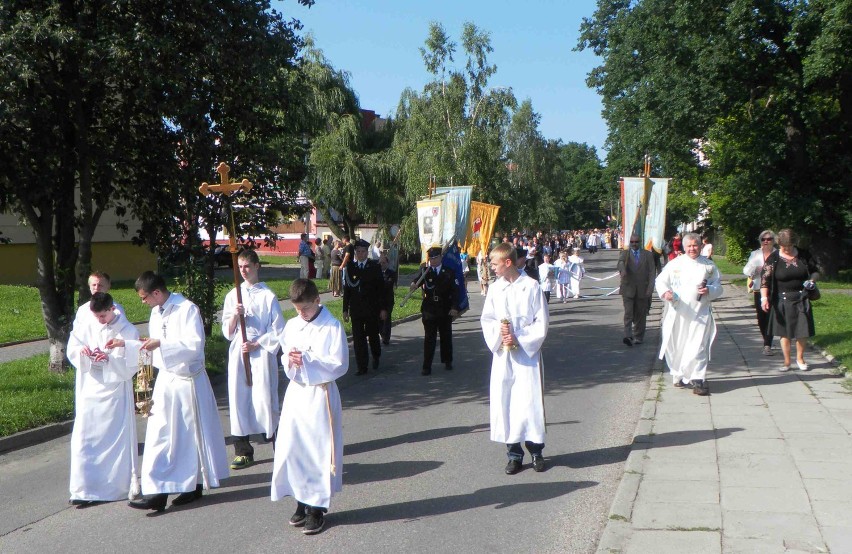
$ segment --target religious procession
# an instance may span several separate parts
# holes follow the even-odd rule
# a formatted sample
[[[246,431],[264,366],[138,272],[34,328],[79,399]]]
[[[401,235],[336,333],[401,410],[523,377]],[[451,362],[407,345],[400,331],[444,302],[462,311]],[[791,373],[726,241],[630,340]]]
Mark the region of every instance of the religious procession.
[[[318,0],[155,4],[48,0],[4,3],[0,13],[0,144],[4,153],[0,186],[0,371],[0,553],[202,549],[218,552],[501,552],[633,553],[852,552],[851,478],[838,469],[852,453],[850,294],[850,155],[849,2],[720,2],[710,6],[665,0],[551,2],[520,9],[498,3],[393,2],[375,6]]]

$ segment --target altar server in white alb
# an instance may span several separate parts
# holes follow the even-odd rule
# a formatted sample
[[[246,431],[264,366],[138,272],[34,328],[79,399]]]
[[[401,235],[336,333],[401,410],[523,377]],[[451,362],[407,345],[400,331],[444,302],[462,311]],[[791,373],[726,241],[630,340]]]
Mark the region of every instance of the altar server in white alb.
[[[236,289],[232,289],[225,298],[222,320],[222,331],[225,338],[230,341],[228,368],[229,402],[231,433],[234,438],[235,457],[230,465],[230,469],[240,469],[248,467],[254,463],[254,449],[249,440],[249,434],[263,434],[266,440],[272,440],[279,421],[278,364],[279,336],[283,330],[285,321],[277,297],[265,283],[259,282],[260,261],[254,250],[243,250],[238,257],[238,269],[244,281],[241,285],[242,304],[238,303]],[[249,354],[252,380],[252,386],[248,386],[243,357],[245,352]],[[239,323],[240,315],[244,315],[246,328],[246,342],[243,341]]]
[[[287,496],[294,496],[298,506],[288,523],[293,526],[303,526],[303,533],[310,535],[320,532],[324,526],[325,516],[332,496],[342,490],[342,470],[343,448],[341,399],[335,381],[347,372],[349,363],[347,340],[342,324],[320,303],[319,294],[315,284],[307,279],[297,279],[290,287],[290,298],[300,316],[287,321],[281,340],[286,374],[290,381],[285,394],[277,435],[271,489],[271,500],[277,501]]]
[[[149,324],[150,338],[143,341],[113,339],[113,347],[125,346],[128,358],[136,359],[141,349],[151,353],[153,364],[158,370],[152,395],[153,405],[147,426],[141,473],[142,499],[129,502],[132,508],[161,511],[165,509],[168,494],[180,494],[173,500],[172,505],[188,504],[202,497],[202,488],[218,488],[221,479],[228,477],[228,465],[224,438],[211,385],[205,369],[203,324],[198,307],[180,294],[169,292],[161,276],[147,270],[136,280],[135,289],[140,300],[152,308]]]
[[[683,236],[682,242],[686,255],[676,257],[667,263],[655,282],[657,294],[666,304],[662,324],[662,344],[658,358],[665,359],[671,373],[674,386],[678,388],[693,388],[693,393],[702,396],[709,395],[709,387],[706,382],[706,372],[716,331],[715,323],[711,311],[711,302],[722,295],[723,290],[718,269],[712,261],[700,255],[701,241],[697,234],[689,233]]]
[[[75,418],[71,441],[70,497],[73,504],[83,509],[95,502],[120,500],[132,496],[134,474],[137,470],[137,443],[132,378],[138,368],[136,361],[126,359],[123,348],[107,349],[107,342],[116,338],[129,340],[138,338],[138,331],[115,307],[112,297],[108,293],[96,292],[88,303],[89,315],[80,314],[72,329],[67,348],[68,359],[77,370],[75,388]]]
[[[545,412],[543,394],[543,370],[540,351],[547,334],[549,317],[546,303],[538,282],[518,270],[515,265],[517,256],[512,244],[502,243],[494,248],[490,255],[491,270],[497,278],[488,291],[481,317],[481,324],[486,344],[493,354],[490,383],[490,416],[491,440],[506,444],[509,461],[505,469],[506,474],[512,475],[521,471],[524,454],[522,441],[532,457],[532,466],[537,473],[547,469],[542,452],[545,441]]]
[[[91,296],[99,292],[104,293],[108,293],[111,288],[111,277],[105,272],[94,270],[89,276],[87,281]],[[89,301],[79,306],[75,315],[74,326],[82,318],[87,318],[91,321],[93,318],[92,312],[89,307]],[[119,303],[114,303],[114,310],[126,317],[123,307]]]

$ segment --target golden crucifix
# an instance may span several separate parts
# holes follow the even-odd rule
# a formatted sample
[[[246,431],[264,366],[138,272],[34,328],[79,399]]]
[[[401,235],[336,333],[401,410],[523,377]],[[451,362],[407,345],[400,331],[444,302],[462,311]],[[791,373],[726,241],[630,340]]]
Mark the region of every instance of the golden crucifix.
[[[199,188],[200,193],[205,197],[213,193],[218,193],[223,195],[229,218],[229,251],[231,252],[235,286],[238,304],[243,304],[242,300],[238,262],[238,251],[234,218],[230,198],[231,194],[240,191],[246,192],[250,191],[253,185],[246,178],[239,182],[231,181],[229,177],[230,167],[222,161],[215,169],[220,176],[220,184],[211,185],[206,182],[202,183]],[[245,372],[247,385],[251,387],[253,383],[251,373],[250,357],[248,352],[243,352],[242,356]],[[244,345],[247,341],[244,314],[239,314],[239,320],[242,339]]]

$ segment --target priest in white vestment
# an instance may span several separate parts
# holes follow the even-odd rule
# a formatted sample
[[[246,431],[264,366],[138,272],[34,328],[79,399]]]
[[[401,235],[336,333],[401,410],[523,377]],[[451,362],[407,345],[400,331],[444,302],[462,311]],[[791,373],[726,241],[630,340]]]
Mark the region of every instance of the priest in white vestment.
[[[230,341],[228,367],[230,429],[234,440],[235,456],[230,466],[232,470],[248,467],[254,463],[254,449],[249,440],[249,434],[263,434],[266,440],[272,440],[280,418],[280,408],[278,392],[278,366],[279,336],[283,330],[285,321],[276,295],[265,283],[259,282],[260,261],[254,250],[243,250],[238,257],[238,269],[244,281],[241,285],[242,304],[238,303],[236,289],[232,289],[225,298],[222,320],[222,332],[225,338]],[[243,357],[246,352],[249,356],[253,386],[248,386]],[[244,316],[246,340],[244,343],[239,325],[240,314]]]
[[[97,291],[87,303],[89,314],[81,314],[72,329],[67,348],[68,359],[76,369],[75,396],[75,419],[71,439],[70,492],[71,503],[83,508],[95,502],[120,500],[129,496],[134,473],[137,469],[137,441],[132,379],[138,364],[126,360],[123,348],[107,349],[107,342],[117,338],[127,340],[138,339],[138,331],[115,307],[111,295]]]
[[[134,508],[163,511],[168,494],[179,493],[171,505],[182,505],[202,498],[202,488],[216,488],[229,473],[224,437],[211,384],[205,369],[203,324],[198,307],[180,294],[169,292],[162,277],[148,270],[137,279],[135,286],[138,297],[152,309],[149,325],[150,339],[123,342],[129,358],[135,359],[142,349],[151,352],[154,365],[158,370],[152,397],[153,405],[148,421],[141,470],[141,488],[145,498],[129,503]]]
[[[324,515],[329,508],[331,497],[342,490],[342,475],[343,445],[341,400],[335,381],[348,371],[349,363],[347,339],[342,325],[320,302],[316,285],[308,279],[298,279],[291,284],[290,295],[299,316],[287,322],[281,340],[286,375],[290,380],[285,395],[276,439],[271,491],[271,500],[276,501],[291,495],[297,500],[297,509],[289,521],[290,525],[303,527],[303,533],[311,535],[320,532],[324,525]]]
[[[518,256],[510,243],[502,243],[493,249],[490,255],[491,268],[498,280],[489,287],[481,317],[481,324],[486,344],[493,353],[490,384],[490,416],[491,440],[507,444],[509,462],[504,470],[509,475],[521,471],[524,453],[520,443],[524,442],[532,457],[533,469],[540,472],[546,470],[542,452],[545,440],[545,411],[543,399],[543,371],[540,351],[547,334],[549,317],[547,307],[538,282],[518,270],[515,266]]]
[[[686,255],[676,257],[668,262],[655,280],[656,292],[665,303],[662,325],[662,343],[659,355],[660,359],[665,359],[671,373],[674,386],[679,388],[692,387],[694,394],[705,396],[710,393],[706,381],[706,372],[716,331],[716,327],[711,311],[711,302],[722,295],[723,290],[718,269],[712,261],[700,255],[701,244],[698,234],[690,233],[683,236],[682,242]]]

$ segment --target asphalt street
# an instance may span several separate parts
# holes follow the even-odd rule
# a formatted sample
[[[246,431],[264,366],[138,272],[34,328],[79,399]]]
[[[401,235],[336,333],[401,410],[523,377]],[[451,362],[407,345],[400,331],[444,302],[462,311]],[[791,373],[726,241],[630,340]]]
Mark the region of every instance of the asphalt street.
[[[78,510],[68,504],[69,436],[0,456],[0,552],[109,552],[130,548],[164,552],[202,547],[213,552],[447,552],[594,552],[621,477],[645,395],[658,340],[659,302],[654,302],[645,343],[628,349],[621,343],[622,299],[592,286],[617,286],[617,278],[597,283],[585,279],[581,298],[565,304],[551,299],[549,335],[544,347],[548,471],[534,473],[526,457],[524,471],[514,476],[504,475],[505,446],[488,440],[488,384],[491,356],[484,346],[478,318],[482,302],[476,283],[470,283],[472,309],[454,325],[455,370],[448,372],[437,362],[430,377],[421,376],[422,324],[417,320],[394,327],[390,346],[385,348],[379,369],[359,378],[351,372],[338,382],[344,406],[344,491],[333,499],[323,533],[309,538],[286,524],[296,504],[290,498],[273,504],[268,496],[273,454],[271,445],[256,444],[256,466],[237,472],[198,502],[158,514],[135,511],[120,501]],[[603,278],[615,272],[616,252],[586,255],[588,275]],[[227,402],[220,393],[221,420],[228,436]],[[144,420],[140,420],[140,437],[144,437]]]

